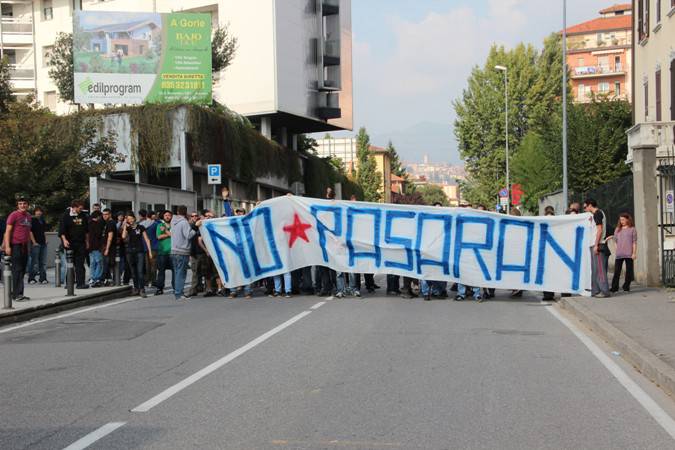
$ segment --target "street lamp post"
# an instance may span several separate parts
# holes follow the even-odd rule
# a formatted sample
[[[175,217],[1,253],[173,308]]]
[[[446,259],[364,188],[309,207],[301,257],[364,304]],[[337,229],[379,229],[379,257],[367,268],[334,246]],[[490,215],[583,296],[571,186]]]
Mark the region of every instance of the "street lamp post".
[[[567,54],[566,43],[567,39],[566,24],[566,0],[563,0],[563,20],[562,43],[563,65],[563,79],[562,94],[563,102],[562,106],[563,114],[562,147],[563,158],[562,156],[563,174],[563,196],[565,204],[564,206],[566,209],[569,203],[568,190],[568,182],[567,155],[568,151],[567,138]]]
[[[496,65],[495,68],[496,70],[504,72],[505,94],[505,144],[506,175],[507,203],[507,214],[510,214],[511,190],[510,182],[509,161],[509,141],[508,118],[508,67],[500,65]]]

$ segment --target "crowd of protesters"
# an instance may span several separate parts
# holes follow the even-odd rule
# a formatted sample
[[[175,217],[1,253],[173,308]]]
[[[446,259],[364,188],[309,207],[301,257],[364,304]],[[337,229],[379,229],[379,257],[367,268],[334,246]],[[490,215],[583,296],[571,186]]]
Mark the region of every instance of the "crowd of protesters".
[[[84,202],[75,200],[63,214],[58,226],[59,250],[62,259],[61,280],[65,279],[65,250],[72,251],[76,290],[112,285],[116,258],[120,258],[119,272],[125,285],[132,285],[132,294],[147,297],[146,288],[153,287],[155,296],[164,294],[167,270],[171,273],[171,288],[176,300],[185,300],[203,293],[203,297],[220,296],[232,298],[242,295],[248,299],[252,298],[256,286],[263,287],[267,296],[289,298],[294,294],[361,298],[361,280],[367,292],[372,293],[379,289],[372,274],[341,273],[323,266],[307,267],[234,289],[224,289],[213,261],[209,256],[199,230],[202,221],[216,217],[214,212],[207,209],[189,214],[186,206],[179,206],[175,214],[168,210],[156,212],[144,210],[114,213],[95,204],[90,212],[84,212]],[[42,209],[36,206],[30,213],[28,198],[18,198],[16,210],[0,221],[1,251],[12,259],[13,301],[30,300],[24,293],[24,279],[30,284],[47,284],[46,264],[47,252],[47,223]],[[618,290],[622,268],[626,267],[623,291],[629,291],[633,278],[633,262],[637,256],[637,234],[630,214],[622,213],[613,234],[608,232],[606,215],[592,198],[583,203],[583,211],[591,213],[595,229],[591,250],[592,296],[607,297]],[[410,298],[420,295],[426,300],[449,297],[448,290],[456,292],[454,299],[460,301],[470,297],[479,302],[495,296],[495,289],[455,284],[448,289],[448,282],[419,280],[395,275],[386,275],[386,294]],[[223,216],[244,215],[245,209],[233,208],[227,188],[222,188]],[[616,241],[615,272],[610,286],[607,274],[610,240]],[[572,203],[565,214],[579,214],[582,208],[580,204]],[[335,192],[328,187],[325,198],[334,200]],[[543,300],[554,300],[555,293],[544,292]],[[556,215],[552,207],[546,207],[545,216]],[[186,290],[187,273],[191,269],[190,289]],[[511,297],[521,297],[524,292],[514,289]],[[89,278],[86,277],[85,263],[89,265]],[[478,204],[475,209],[486,210]]]

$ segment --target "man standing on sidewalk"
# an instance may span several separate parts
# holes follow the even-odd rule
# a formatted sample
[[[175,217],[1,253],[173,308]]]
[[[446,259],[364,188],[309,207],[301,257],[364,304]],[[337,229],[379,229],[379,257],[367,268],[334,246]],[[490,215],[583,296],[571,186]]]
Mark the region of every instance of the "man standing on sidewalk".
[[[188,300],[183,291],[189,262],[191,247],[191,241],[196,234],[188,221],[187,214],[187,206],[179,206],[177,210],[177,214],[173,216],[171,223],[171,259],[173,267],[175,279],[175,286],[174,293],[176,300]]]
[[[64,250],[73,250],[73,255],[75,270],[76,289],[86,289],[89,287],[86,283],[84,265],[87,252],[88,238],[88,222],[86,214],[82,210],[85,204],[81,201],[75,199],[62,218],[60,225],[58,234],[63,244]]]
[[[28,211],[28,200],[20,197],[17,201],[17,210],[11,213],[7,219],[5,232],[3,242],[4,251],[7,256],[11,256],[12,270],[13,296],[13,300],[18,302],[29,300],[24,294],[24,278],[28,261],[29,242],[33,240],[31,230],[32,218]]]
[[[162,214],[162,221],[156,229],[156,238],[158,242],[157,262],[158,272],[155,286],[157,289],[155,295],[162,295],[165,283],[165,278],[166,270],[172,270],[172,279],[171,283],[173,288],[175,289],[175,276],[173,273],[171,262],[171,223],[173,215],[171,211],[166,210]]]
[[[44,217],[43,210],[39,206],[34,208],[34,214],[32,218],[31,229],[34,240],[33,245],[31,248],[30,263],[28,279],[29,284],[39,283],[44,284],[48,284],[46,273],[47,245],[45,233],[47,226]],[[39,276],[39,280],[35,279]]]
[[[107,208],[102,211],[102,216],[104,227],[102,247],[103,259],[103,277],[105,285],[111,285],[112,276],[111,269],[114,271],[117,240],[117,228],[115,220],[113,219],[111,210]]]
[[[592,219],[595,226],[596,231],[591,249],[592,288],[592,296],[599,298],[605,298],[610,296],[607,274],[607,270],[609,255],[609,249],[605,243],[606,237],[606,217],[604,212],[598,208],[597,203],[594,199],[588,199],[584,201],[584,211],[591,213],[593,215]]]
[[[103,284],[104,271],[103,260],[103,255],[102,251],[104,243],[103,239],[104,235],[105,224],[102,219],[100,211],[95,211],[91,214],[88,226],[89,230],[88,237],[88,247],[90,251],[90,287],[101,287]]]

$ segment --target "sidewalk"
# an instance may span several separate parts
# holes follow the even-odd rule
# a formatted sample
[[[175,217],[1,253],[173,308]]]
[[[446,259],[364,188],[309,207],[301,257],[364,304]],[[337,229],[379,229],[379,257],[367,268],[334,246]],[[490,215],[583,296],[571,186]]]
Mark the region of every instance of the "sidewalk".
[[[24,294],[29,297],[30,301],[14,302],[11,310],[0,309],[0,325],[33,319],[33,318],[91,304],[128,296],[131,292],[131,286],[93,288],[82,290],[75,289],[75,297],[67,297],[65,287],[55,287],[54,280],[54,270],[50,269],[46,272],[49,283],[45,285],[37,284],[25,284]],[[4,285],[0,283],[0,295],[4,295]]]
[[[629,293],[619,292],[610,298],[600,299],[589,297],[576,297],[564,298],[558,302],[559,307],[571,313],[588,328],[608,342],[626,360],[670,395],[675,397],[675,291],[671,290],[636,287]]]

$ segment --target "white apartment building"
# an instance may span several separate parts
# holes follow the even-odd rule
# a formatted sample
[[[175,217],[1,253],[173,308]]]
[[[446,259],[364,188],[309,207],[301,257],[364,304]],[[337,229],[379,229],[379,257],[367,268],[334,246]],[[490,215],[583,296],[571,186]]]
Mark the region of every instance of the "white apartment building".
[[[675,0],[633,0],[633,103],[634,125],[628,132],[628,162],[632,164],[634,177],[635,212],[636,226],[640,236],[638,240],[638,258],[636,262],[636,274],[638,281],[651,285],[664,284],[675,285],[675,226],[675,212],[673,208],[673,192],[675,188]]]
[[[225,71],[215,76],[214,98],[240,114],[247,116],[264,135],[286,146],[295,148],[295,134],[352,129],[352,75],[351,0],[47,0],[0,0],[2,13],[0,23],[0,54],[7,56],[12,66],[12,83],[16,95],[26,95],[34,92],[37,100],[57,113],[68,113],[75,107],[59,101],[56,89],[48,75],[47,61],[58,32],[72,32],[73,12],[78,9],[107,11],[170,12],[202,12],[211,14],[213,26],[229,24],[230,31],[238,39],[238,48],[232,65]]]
[[[337,138],[328,137],[316,140],[317,144],[316,151],[317,155],[321,157],[329,157],[341,159],[344,164],[345,170],[350,171],[355,167],[355,162],[357,159],[357,140],[355,137],[343,138]]]

